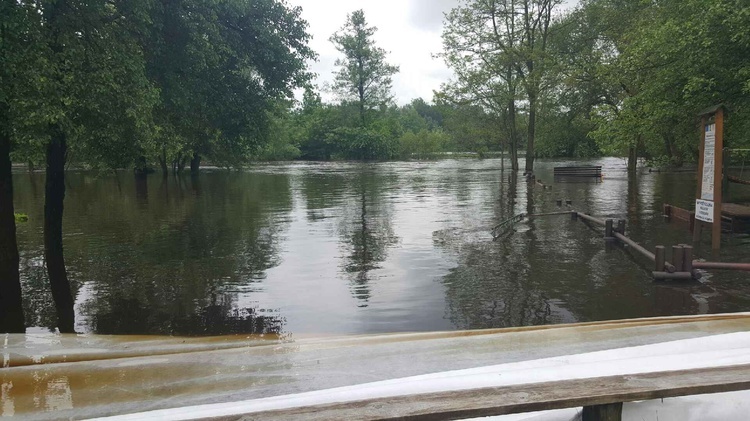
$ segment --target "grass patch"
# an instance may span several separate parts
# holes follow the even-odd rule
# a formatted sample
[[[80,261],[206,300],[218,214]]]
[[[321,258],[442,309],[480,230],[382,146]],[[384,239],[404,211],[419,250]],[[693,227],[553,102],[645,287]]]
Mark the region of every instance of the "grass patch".
[[[15,221],[17,223],[19,223],[28,222],[29,218],[30,217],[26,214],[22,213],[14,213]]]

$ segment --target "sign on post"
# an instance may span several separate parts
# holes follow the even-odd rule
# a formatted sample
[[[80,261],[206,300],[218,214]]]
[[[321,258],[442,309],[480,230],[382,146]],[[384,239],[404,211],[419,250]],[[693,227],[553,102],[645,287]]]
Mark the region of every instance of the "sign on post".
[[[706,224],[711,227],[712,237],[712,250],[719,250],[721,238],[722,187],[723,171],[723,133],[724,107],[720,105],[711,108],[701,113],[701,142],[697,191],[696,198],[694,237],[694,242],[698,242],[701,238],[703,228]]]
[[[708,201],[714,201],[715,176],[716,168],[715,156],[716,134],[716,123],[705,125],[705,143],[703,151],[703,168],[701,188],[701,199]]]
[[[706,200],[702,200],[698,199],[696,202],[695,218],[698,220],[709,223],[714,223],[714,202]]]

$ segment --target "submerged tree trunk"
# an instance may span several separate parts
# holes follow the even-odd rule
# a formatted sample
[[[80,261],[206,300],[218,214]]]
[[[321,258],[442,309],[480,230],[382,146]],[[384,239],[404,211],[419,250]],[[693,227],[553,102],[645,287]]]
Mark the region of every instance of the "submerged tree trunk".
[[[145,156],[140,155],[136,160],[136,164],[134,170],[136,177],[146,177],[150,171],[148,163]]]
[[[201,158],[199,154],[196,152],[194,152],[192,157],[190,161],[190,171],[192,175],[196,175],[199,173],[200,167]]]
[[[670,132],[668,132],[663,135],[664,141],[665,151],[666,155],[670,158],[670,165],[672,164],[678,167],[682,166],[683,162],[682,158],[678,152],[675,143],[674,135]]]
[[[160,168],[161,166],[162,173],[164,176],[168,175],[168,167],[166,155],[166,149],[162,147],[162,152],[159,158]]]
[[[533,174],[534,158],[535,127],[536,121],[536,110],[537,104],[536,95],[529,95],[528,135],[527,144],[525,169],[524,174]]]
[[[12,177],[10,155],[10,135],[0,127],[0,333],[25,333],[25,328],[22,301],[22,295],[19,272],[19,255],[17,245],[14,211]]]
[[[628,153],[628,173],[632,174],[636,174],[637,162],[638,158],[637,145],[630,145]]]
[[[510,143],[510,149],[511,169],[515,172],[519,170],[518,153],[518,144],[516,126],[516,116],[515,99],[510,99],[508,106],[508,123]]]
[[[56,307],[58,319],[58,327],[61,333],[74,333],[74,303],[64,261],[62,229],[63,206],[65,194],[65,176],[64,171],[67,149],[66,136],[61,127],[57,125],[52,127],[52,134],[47,146],[46,157],[46,177],[44,215],[44,254],[53,298]]]
[[[180,156],[180,157],[177,164],[177,171],[178,173],[182,173],[184,170],[188,160],[188,157],[184,156]]]

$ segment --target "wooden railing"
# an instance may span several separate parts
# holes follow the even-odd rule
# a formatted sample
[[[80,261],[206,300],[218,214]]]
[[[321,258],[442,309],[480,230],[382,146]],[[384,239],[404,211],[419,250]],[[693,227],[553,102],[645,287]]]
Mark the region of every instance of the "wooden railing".
[[[269,420],[353,420],[366,421],[402,419],[417,421],[434,421],[455,420],[578,407],[583,407],[583,421],[621,421],[622,403],[628,402],[737,391],[750,389],[750,365],[738,365],[721,367],[622,375],[509,386],[372,399],[343,403],[310,406],[216,418],[224,420],[256,419]]]

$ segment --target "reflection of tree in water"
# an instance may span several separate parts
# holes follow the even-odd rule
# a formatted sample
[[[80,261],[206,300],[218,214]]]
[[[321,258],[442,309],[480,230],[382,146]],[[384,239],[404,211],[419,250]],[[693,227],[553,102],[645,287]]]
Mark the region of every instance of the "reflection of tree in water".
[[[382,263],[387,259],[388,248],[398,243],[399,239],[393,231],[391,220],[391,211],[383,199],[384,194],[395,181],[395,177],[389,177],[385,175],[377,175],[373,172],[365,171],[356,175],[353,184],[358,196],[345,206],[340,232],[343,239],[342,246],[345,255],[343,268],[349,279],[353,295],[360,300],[359,307],[365,307],[370,297],[371,272],[380,268]]]
[[[21,280],[24,292],[23,299],[25,326],[47,327],[50,331],[55,331],[57,324],[57,317],[52,296],[44,263],[42,247],[34,250],[25,249],[20,252],[20,264]],[[72,293],[77,294],[82,284],[74,280],[71,284]]]
[[[270,310],[260,310],[256,308],[235,308],[231,295],[227,294],[218,299],[214,296],[207,305],[197,305],[193,308],[149,307],[155,304],[139,297],[128,297],[121,293],[109,296],[97,304],[97,313],[91,322],[93,330],[100,334],[163,334],[167,332],[176,335],[214,335],[237,334],[280,334],[286,321],[283,317]]]

